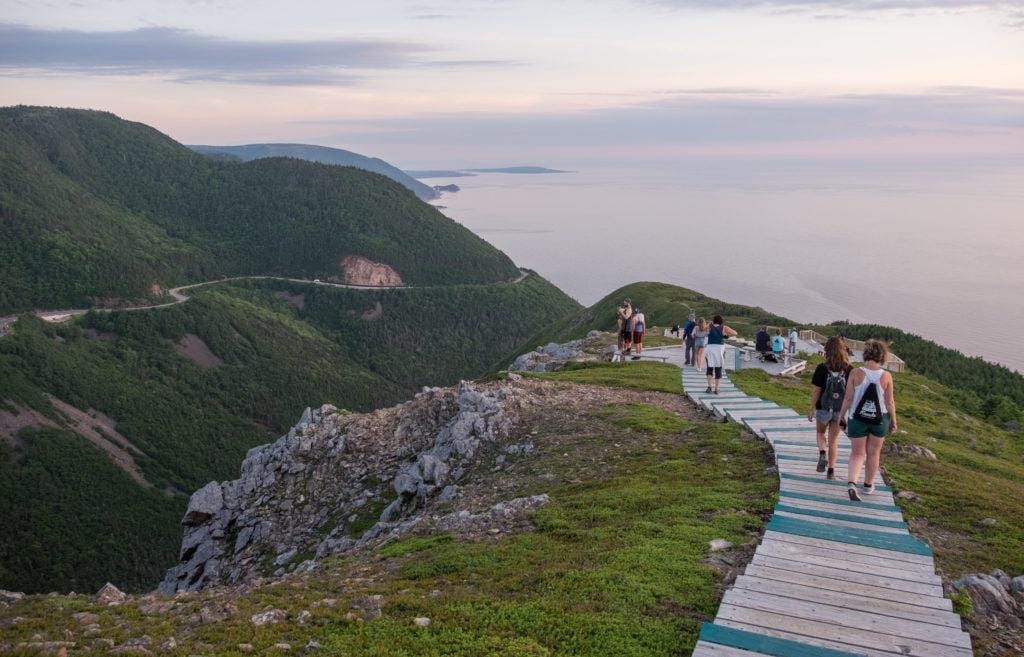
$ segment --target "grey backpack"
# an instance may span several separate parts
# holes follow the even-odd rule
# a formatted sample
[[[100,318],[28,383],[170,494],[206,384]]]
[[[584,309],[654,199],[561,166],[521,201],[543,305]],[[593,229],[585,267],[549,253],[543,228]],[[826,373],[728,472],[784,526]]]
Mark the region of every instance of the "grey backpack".
[[[828,375],[823,391],[821,399],[821,409],[838,413],[842,406],[846,391],[847,379],[847,373],[843,371],[829,371]]]

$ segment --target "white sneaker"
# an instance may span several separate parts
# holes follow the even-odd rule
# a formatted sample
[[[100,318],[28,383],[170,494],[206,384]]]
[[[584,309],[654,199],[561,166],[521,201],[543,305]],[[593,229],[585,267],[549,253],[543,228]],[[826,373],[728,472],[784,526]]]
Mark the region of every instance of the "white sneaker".
[[[870,484],[863,487],[863,491],[866,495],[870,495],[874,494],[875,490],[875,486],[874,484]]]

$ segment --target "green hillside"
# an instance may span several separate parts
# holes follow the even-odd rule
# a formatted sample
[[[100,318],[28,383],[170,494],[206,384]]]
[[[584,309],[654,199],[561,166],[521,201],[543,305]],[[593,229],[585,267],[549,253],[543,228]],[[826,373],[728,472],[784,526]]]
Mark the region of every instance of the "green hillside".
[[[614,331],[616,326],[616,309],[625,298],[630,298],[635,305],[641,308],[647,317],[649,325],[665,329],[676,323],[681,326],[686,322],[689,312],[693,311],[709,320],[715,314],[722,314],[728,325],[737,329],[742,335],[753,335],[761,324],[777,326],[796,326],[791,320],[773,314],[760,308],[728,303],[685,288],[663,283],[638,282],[617,289],[591,306],[559,321],[546,329],[537,339],[541,341],[546,339],[561,341],[583,337],[589,330]]]
[[[341,259],[356,254],[394,267],[409,285],[489,283],[513,279],[519,272],[506,256],[387,177],[361,170],[286,158],[272,158],[243,163],[208,159],[145,125],[124,121],[109,113],[36,107],[0,107],[0,281],[0,313],[37,307],[54,308],[90,305],[101,301],[142,299],[161,294],[159,289],[231,275],[270,274],[322,279],[338,275]]]
[[[225,156],[243,161],[274,157],[290,157],[333,165],[354,167],[386,176],[407,188],[422,200],[430,200],[438,197],[437,192],[430,186],[420,182],[405,172],[379,158],[372,158],[342,149],[306,144],[250,144],[233,146],[189,145],[191,149],[207,155],[218,156]]]
[[[0,429],[4,413],[24,419],[29,408],[45,418],[0,438],[0,513],[8,522],[0,542],[0,588],[31,591],[94,589],[109,579],[130,589],[151,587],[175,559],[180,536],[178,522],[189,494],[210,480],[234,478],[247,448],[274,440],[297,420],[303,408],[329,402],[353,410],[366,410],[404,400],[423,385],[446,385],[481,374],[516,343],[521,344],[547,316],[571,312],[577,304],[541,278],[532,275],[519,283],[366,292],[266,281],[199,288],[190,302],[156,311],[88,314],[72,325],[49,325],[33,318],[22,318],[0,342]],[[150,488],[143,488],[72,429],[47,395],[84,412],[95,411],[116,420],[116,430],[130,442],[132,455]],[[217,359],[197,362],[174,351],[187,335]],[[370,313],[380,302],[379,318]]]
[[[991,423],[1015,431],[1024,425],[1024,377],[1003,366],[972,357],[893,327],[836,322],[825,326],[800,324],[760,308],[725,302],[682,287],[661,283],[639,282],[619,288],[593,305],[554,323],[531,338],[531,345],[553,340],[559,342],[584,336],[590,330],[615,331],[615,309],[628,297],[644,311],[650,325],[665,328],[685,322],[691,309],[707,319],[718,313],[744,337],[751,339],[761,325],[782,328],[795,327],[814,330],[829,335],[840,333],[854,339],[876,338],[887,341],[909,368],[949,387],[951,404]]]

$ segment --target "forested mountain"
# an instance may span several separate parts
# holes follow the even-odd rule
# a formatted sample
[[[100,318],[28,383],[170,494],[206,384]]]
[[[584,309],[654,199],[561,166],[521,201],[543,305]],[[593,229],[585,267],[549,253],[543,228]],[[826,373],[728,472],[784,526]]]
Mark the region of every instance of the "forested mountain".
[[[226,155],[242,161],[273,157],[288,157],[328,164],[353,167],[381,174],[408,188],[422,200],[431,200],[439,196],[432,187],[420,182],[400,169],[383,160],[366,156],[342,149],[306,144],[273,144],[254,144],[231,146],[199,145],[190,145],[189,148],[208,155]]]
[[[241,162],[201,156],[149,127],[99,112],[15,106],[0,111],[0,315],[29,308],[59,308],[158,299],[172,286],[236,275],[274,275],[308,279],[338,277],[348,255],[389,266],[409,288],[370,291],[268,279],[215,284],[190,290],[191,300],[169,307],[131,312],[90,313],[67,324],[49,324],[26,314],[0,336],[0,516],[6,522],[0,540],[0,588],[28,591],[93,590],[108,580],[132,590],[152,588],[175,558],[186,496],[209,480],[234,477],[248,448],[274,440],[308,407],[328,402],[352,410],[368,410],[403,400],[424,385],[444,385],[483,374],[547,322],[579,308],[575,302],[538,275],[524,275],[500,252],[383,175],[283,157]]]
[[[271,274],[310,278],[338,276],[345,256],[360,256],[392,266],[409,285],[497,282],[514,278],[519,272],[505,255],[385,176],[353,168],[333,166],[289,158],[262,159],[244,163],[219,161],[200,155],[147,126],[102,112],[21,106],[0,108],[0,281],[0,313],[38,307],[67,307],[149,298],[174,285],[240,274]]]
[[[293,424],[304,408],[329,402],[350,410],[367,410],[403,400],[423,385],[443,385],[478,376],[516,347],[551,317],[573,311],[575,303],[535,274],[518,283],[451,286],[369,292],[269,281],[198,288],[189,302],[158,310],[89,314],[69,325],[52,325],[24,316],[0,342],[0,512],[6,527],[0,538],[0,588],[29,591],[93,590],[107,580],[130,589],[151,589],[174,559],[186,497],[209,480],[234,478],[247,449],[271,441]]]

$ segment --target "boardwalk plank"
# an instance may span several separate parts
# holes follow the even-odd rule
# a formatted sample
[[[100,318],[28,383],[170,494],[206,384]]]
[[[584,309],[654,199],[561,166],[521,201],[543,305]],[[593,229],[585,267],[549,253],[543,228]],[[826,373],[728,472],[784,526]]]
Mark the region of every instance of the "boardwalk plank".
[[[736,621],[785,634],[797,641],[820,638],[830,643],[831,647],[856,652],[862,649],[868,649],[910,656],[931,657],[973,657],[970,648],[944,645],[938,643],[855,628],[767,611],[745,608],[723,603],[719,611],[719,619]]]
[[[741,607],[835,624],[847,628],[891,635],[902,638],[913,639],[949,646],[970,648],[970,641],[960,628],[951,628],[857,610],[849,607],[808,601],[750,590],[730,589],[723,598],[723,603]]]
[[[933,567],[933,562],[929,556],[882,550],[862,545],[850,544],[772,531],[768,530],[764,535],[764,539],[823,547],[839,551],[870,556],[879,560],[888,560],[900,562],[923,564]]]
[[[819,576],[829,577],[846,582],[860,583],[927,595],[942,596],[941,580],[928,580],[925,576],[896,568],[849,563],[842,567],[840,562],[806,556],[796,559],[786,556],[757,551],[752,558],[751,564],[761,565]]]
[[[929,623],[959,630],[961,626],[960,616],[952,612],[930,608],[887,598],[870,598],[833,590],[786,582],[748,575],[740,575],[733,584],[734,589],[751,590],[803,600],[808,600],[911,620],[923,623]]]

